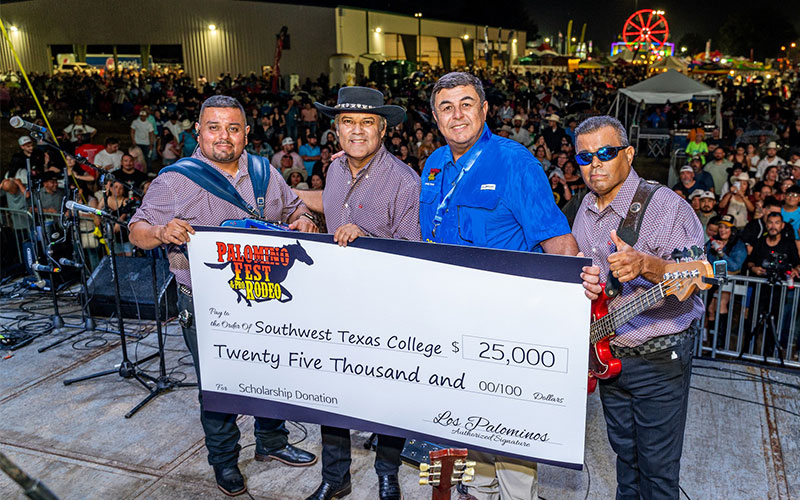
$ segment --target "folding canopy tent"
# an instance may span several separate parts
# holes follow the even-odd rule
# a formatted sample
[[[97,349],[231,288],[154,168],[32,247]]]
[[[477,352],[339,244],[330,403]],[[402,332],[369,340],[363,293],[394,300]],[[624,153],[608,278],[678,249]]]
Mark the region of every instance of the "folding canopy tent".
[[[671,69],[666,72],[657,75],[631,86],[619,90],[609,112],[613,111],[615,117],[619,118],[621,108],[624,114],[623,124],[628,128],[629,108],[629,100],[635,104],[632,122],[638,123],[638,118],[645,105],[656,104],[675,103],[693,100],[715,102],[715,120],[717,128],[722,132],[722,116],[721,112],[722,100],[722,95],[719,90],[708,86]]]

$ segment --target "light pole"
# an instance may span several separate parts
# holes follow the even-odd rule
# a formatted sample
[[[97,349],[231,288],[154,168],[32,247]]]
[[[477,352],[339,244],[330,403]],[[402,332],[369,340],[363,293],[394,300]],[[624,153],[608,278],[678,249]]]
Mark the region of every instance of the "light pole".
[[[421,70],[421,51],[422,53],[421,44],[421,23],[422,13],[418,12],[413,15],[418,19],[418,26],[417,49],[417,70]]]

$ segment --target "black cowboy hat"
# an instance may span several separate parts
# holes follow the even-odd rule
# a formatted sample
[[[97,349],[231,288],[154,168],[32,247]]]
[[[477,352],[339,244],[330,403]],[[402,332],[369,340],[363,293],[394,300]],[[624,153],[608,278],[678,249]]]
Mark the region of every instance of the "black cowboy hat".
[[[376,114],[385,118],[389,127],[392,127],[402,122],[405,116],[405,108],[394,105],[384,105],[384,95],[378,90],[365,87],[353,86],[349,87],[343,87],[339,90],[337,104],[333,107],[327,106],[315,101],[314,106],[321,112],[327,116],[332,117],[337,114],[344,112],[351,112]]]

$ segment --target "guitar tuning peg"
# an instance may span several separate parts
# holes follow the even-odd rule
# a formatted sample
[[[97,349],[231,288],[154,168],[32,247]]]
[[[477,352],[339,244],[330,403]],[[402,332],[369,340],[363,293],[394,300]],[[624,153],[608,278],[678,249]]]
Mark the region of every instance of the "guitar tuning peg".
[[[464,475],[467,476],[473,476],[475,475],[475,471],[474,467],[469,467],[464,470]]]
[[[462,483],[467,482],[471,482],[473,479],[473,475],[464,474],[461,479],[461,481]]]
[[[430,468],[430,464],[422,462],[421,464],[420,462],[419,469],[420,471],[425,472],[429,470]]]
[[[419,481],[419,485],[420,485],[424,486],[429,484],[429,480],[426,478],[420,478]]]
[[[471,461],[467,460],[469,461],[465,461],[465,466],[468,467],[474,467],[477,465],[476,461]]]
[[[422,478],[427,478],[429,477],[429,473],[427,472],[419,472],[419,477]]]

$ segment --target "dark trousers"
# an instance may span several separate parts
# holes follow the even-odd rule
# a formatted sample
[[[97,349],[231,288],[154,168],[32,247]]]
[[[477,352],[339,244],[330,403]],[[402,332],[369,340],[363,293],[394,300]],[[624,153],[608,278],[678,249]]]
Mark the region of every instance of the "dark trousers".
[[[617,455],[617,500],[679,499],[679,473],[686,418],[689,387],[691,374],[693,337],[689,336],[680,344],[672,348],[646,355],[621,358],[622,366],[620,376],[613,379],[600,381],[600,391],[610,444]]]
[[[202,394],[200,390],[198,399],[201,405],[201,413],[200,418],[205,434],[205,441],[208,452],[209,465],[216,466],[228,467],[238,464],[240,431],[236,423],[237,414],[232,414],[209,411],[202,408]],[[284,447],[288,444],[288,432],[285,426],[285,421],[269,418],[255,417],[255,423],[256,453],[266,455]],[[182,328],[185,342],[191,353],[197,377],[198,384],[200,388],[200,376],[198,360],[197,334],[195,324],[192,298],[180,292],[178,298],[178,311],[188,310],[192,315],[192,321],[188,328]]]
[[[351,448],[350,430],[322,425],[321,429],[322,441],[322,460],[323,468],[322,472],[323,480],[331,484],[340,485],[350,481]],[[401,453],[405,442],[404,438],[379,434],[377,444],[375,463],[375,470],[378,475],[392,475],[398,473],[401,457]]]

